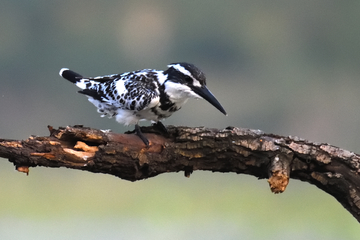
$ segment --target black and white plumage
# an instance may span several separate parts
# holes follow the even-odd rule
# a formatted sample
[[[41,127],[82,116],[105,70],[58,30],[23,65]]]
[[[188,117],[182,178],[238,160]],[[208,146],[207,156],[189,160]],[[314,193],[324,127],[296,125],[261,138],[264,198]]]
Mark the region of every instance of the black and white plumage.
[[[96,106],[101,116],[115,117],[116,121],[125,125],[135,125],[136,132],[148,147],[149,142],[141,132],[137,122],[143,120],[147,120],[158,123],[161,127],[165,128],[160,121],[161,120],[170,116],[176,111],[178,111],[189,98],[205,99],[224,114],[226,115],[225,110],[210,91],[206,88],[206,79],[204,73],[192,64],[181,62],[168,65],[168,69],[164,71],[150,69],[146,69],[118,74],[108,75],[91,78],[85,77],[66,68],[60,69],[59,75],[73,83],[81,89],[79,93],[85,94],[90,102]]]

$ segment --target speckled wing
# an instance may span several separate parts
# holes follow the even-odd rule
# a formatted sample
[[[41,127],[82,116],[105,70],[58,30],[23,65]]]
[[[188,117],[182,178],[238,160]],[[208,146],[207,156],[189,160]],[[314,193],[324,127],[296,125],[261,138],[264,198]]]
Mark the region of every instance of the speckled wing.
[[[159,101],[159,85],[156,73],[150,70],[143,70],[139,71],[121,74],[109,75],[93,78],[83,79],[86,86],[86,88],[78,92],[93,98],[93,99],[99,101],[93,104],[98,107],[99,112],[103,113],[112,112],[118,109],[132,110],[137,112],[142,110],[145,108],[155,106]]]

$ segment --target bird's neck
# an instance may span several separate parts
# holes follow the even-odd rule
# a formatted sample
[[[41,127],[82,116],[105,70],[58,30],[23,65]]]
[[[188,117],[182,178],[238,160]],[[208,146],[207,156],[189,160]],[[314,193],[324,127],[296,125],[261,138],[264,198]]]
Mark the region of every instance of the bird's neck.
[[[182,84],[169,81],[166,81],[164,84],[164,91],[169,97],[170,101],[175,102],[184,102],[188,99],[194,96],[191,95],[193,95],[191,90],[189,87]]]

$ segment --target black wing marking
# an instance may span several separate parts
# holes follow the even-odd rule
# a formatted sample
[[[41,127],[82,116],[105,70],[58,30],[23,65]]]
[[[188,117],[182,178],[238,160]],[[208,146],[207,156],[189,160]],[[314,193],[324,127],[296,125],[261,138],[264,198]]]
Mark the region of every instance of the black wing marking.
[[[147,107],[153,99],[159,97],[160,94],[159,89],[159,84],[156,73],[150,70],[144,70],[140,71],[126,73],[102,76],[91,78],[84,78],[84,80],[88,82],[87,88],[79,91],[78,92],[93,98],[109,106],[117,108],[138,111],[140,111]]]
[[[106,82],[115,80],[121,78],[121,74],[114,74],[110,75],[107,75],[95,77],[86,78],[92,81],[98,82],[100,83],[104,83]]]
[[[149,70],[143,70],[141,71],[137,71],[122,75],[122,79],[126,90],[120,95],[120,101],[124,101],[123,102],[125,109],[140,111],[147,107],[153,99],[159,98],[159,85],[160,85],[158,81],[157,76],[153,71]]]
[[[101,102],[105,102],[104,99],[105,97],[106,99],[106,95],[105,95],[101,92],[100,92],[95,89],[84,89],[77,92],[91,97]]]

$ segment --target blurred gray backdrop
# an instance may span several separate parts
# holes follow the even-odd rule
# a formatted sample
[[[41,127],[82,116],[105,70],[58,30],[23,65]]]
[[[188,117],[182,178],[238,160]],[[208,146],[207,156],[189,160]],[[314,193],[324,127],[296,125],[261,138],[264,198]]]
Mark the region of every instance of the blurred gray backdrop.
[[[166,69],[166,64],[183,61],[192,62],[206,73],[208,86],[230,115],[225,117],[207,102],[192,100],[164,123],[173,125],[200,126],[223,128],[233,126],[257,129],[280,135],[296,135],[313,141],[329,143],[359,153],[357,137],[360,130],[360,26],[360,1],[309,0],[305,1],[286,0],[167,1],[116,1],[76,0],[48,1],[0,0],[0,138],[24,139],[32,135],[48,135],[47,124],[56,127],[77,124],[120,132],[133,129],[121,126],[112,119],[101,118],[92,104],[83,96],[77,93],[77,88],[57,75],[61,67],[68,67],[86,76],[95,76],[147,68]],[[0,239],[230,239],[358,239],[360,229],[356,220],[334,199],[313,186],[297,181],[291,181],[285,193],[278,195],[271,194],[266,181],[243,175],[196,172],[187,180],[182,173],[161,175],[153,179],[132,183],[110,176],[63,169],[34,168],[28,177],[15,171],[11,163],[0,158]]]

